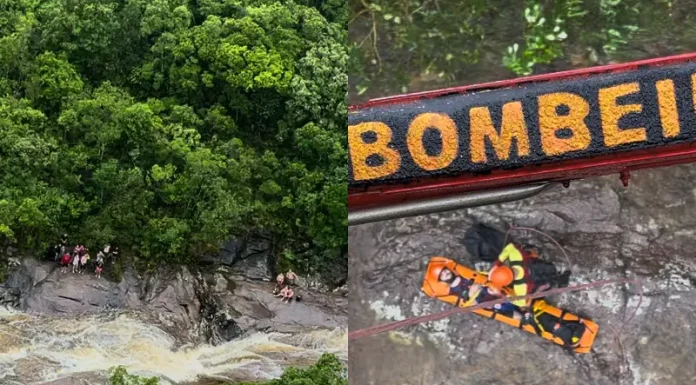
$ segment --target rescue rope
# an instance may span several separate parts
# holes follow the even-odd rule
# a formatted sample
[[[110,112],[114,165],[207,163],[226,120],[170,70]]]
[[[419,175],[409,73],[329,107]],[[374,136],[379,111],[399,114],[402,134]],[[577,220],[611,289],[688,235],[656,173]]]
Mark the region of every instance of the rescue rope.
[[[532,228],[511,226],[506,233],[505,240],[502,244],[507,244],[507,240],[510,232],[518,230],[535,232],[546,237],[550,240],[560,249],[564,256],[568,265],[568,270],[572,272],[572,265],[569,257],[564,248],[552,237],[546,233]]]
[[[399,329],[404,327],[421,323],[434,321],[449,317],[455,314],[468,312],[479,309],[490,308],[494,305],[517,300],[524,299],[528,300],[541,298],[552,295],[585,290],[592,288],[613,284],[622,283],[632,283],[640,285],[640,280],[624,278],[620,279],[603,280],[590,283],[562,288],[555,288],[524,296],[517,296],[498,299],[484,302],[471,306],[455,308],[441,312],[374,326],[350,332],[348,336],[349,340],[353,340]]]
[[[509,236],[510,232],[518,230],[535,232],[546,237],[550,240],[560,249],[564,256],[568,265],[568,270],[572,272],[572,265],[569,257],[567,253],[563,247],[553,237],[546,233],[539,230],[527,227],[523,227],[511,226],[506,233],[504,244],[507,244],[507,240]],[[642,303],[643,297],[643,293],[642,286],[640,281],[636,281],[636,285],[638,286],[638,292],[639,296],[638,303],[631,314],[623,323],[626,324],[633,320],[636,314]],[[617,335],[619,334],[617,331]]]

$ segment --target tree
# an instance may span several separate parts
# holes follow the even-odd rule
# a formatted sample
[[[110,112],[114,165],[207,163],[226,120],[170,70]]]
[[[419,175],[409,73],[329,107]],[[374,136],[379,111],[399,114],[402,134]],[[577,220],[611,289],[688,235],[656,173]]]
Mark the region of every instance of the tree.
[[[186,263],[218,248],[228,237],[260,233],[269,234],[282,264],[304,266],[307,259],[322,255],[330,265],[346,248],[346,128],[347,96],[346,3],[342,1],[210,0],[191,2],[180,0],[48,0],[39,2],[22,0],[0,7],[0,174],[0,234],[21,248],[44,248],[64,231],[94,248],[111,241],[148,262]]]
[[[351,76],[351,98],[356,101],[403,92],[413,92],[450,86],[498,80],[518,76],[666,55],[690,50],[696,40],[696,36],[691,29],[682,27],[692,22],[696,8],[695,2],[636,0],[527,0],[514,2],[499,0],[476,0],[460,2],[447,2],[423,0],[355,0],[350,3],[351,60],[349,72]]]

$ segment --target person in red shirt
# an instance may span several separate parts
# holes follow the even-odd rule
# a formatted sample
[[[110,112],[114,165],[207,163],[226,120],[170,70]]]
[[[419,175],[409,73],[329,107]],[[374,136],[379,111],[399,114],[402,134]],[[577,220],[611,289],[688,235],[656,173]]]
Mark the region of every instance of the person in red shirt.
[[[64,253],[61,259],[61,270],[63,273],[67,273],[71,260],[72,259],[70,254],[68,253]]]

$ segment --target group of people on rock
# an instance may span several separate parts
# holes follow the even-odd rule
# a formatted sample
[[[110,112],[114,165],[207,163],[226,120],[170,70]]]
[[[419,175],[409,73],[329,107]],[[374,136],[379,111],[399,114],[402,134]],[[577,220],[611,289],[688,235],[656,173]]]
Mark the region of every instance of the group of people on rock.
[[[83,274],[86,270],[91,257],[89,253],[89,249],[82,244],[76,245],[71,251],[68,245],[68,238],[67,234],[63,234],[60,244],[54,245],[54,259],[60,262],[62,272],[67,273],[72,267],[72,273]],[[106,258],[110,257],[114,259],[118,256],[119,251],[117,246],[113,248],[108,243],[103,249],[98,251],[94,262],[95,270],[95,277],[100,278],[104,268]]]
[[[300,296],[296,296],[293,288],[295,284],[298,277],[292,270],[288,270],[286,274],[280,273],[276,278],[276,285],[274,289],[273,294],[277,297],[282,297],[281,301],[285,302],[285,301],[289,302],[295,297],[296,300],[300,300]]]

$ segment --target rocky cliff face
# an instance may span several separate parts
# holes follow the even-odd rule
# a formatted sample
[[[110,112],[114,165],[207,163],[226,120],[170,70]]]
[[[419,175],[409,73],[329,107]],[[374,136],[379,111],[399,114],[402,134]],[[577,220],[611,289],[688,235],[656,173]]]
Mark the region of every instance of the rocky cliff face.
[[[184,267],[159,270],[155,273],[143,276],[131,271],[126,271],[121,282],[117,283],[86,273],[82,275],[62,272],[54,262],[44,262],[31,258],[24,258],[19,265],[11,268],[8,279],[0,288],[0,301],[31,314],[54,316],[76,316],[115,310],[139,312],[180,338],[181,342],[208,343],[216,344],[233,339],[243,334],[256,331],[297,333],[318,328],[330,329],[343,326],[347,323],[346,297],[336,294],[316,294],[300,289],[303,301],[285,304],[271,294],[273,287],[266,276],[264,282],[239,275],[234,269],[212,268],[207,272],[190,270]]]
[[[540,247],[543,257],[574,270],[570,285],[611,278],[636,276],[644,281],[641,305],[635,287],[607,286],[594,290],[551,297],[549,301],[567,310],[593,319],[601,326],[593,354],[569,356],[559,348],[534,336],[472,314],[466,314],[388,334],[350,342],[349,350],[351,383],[360,384],[542,384],[688,384],[696,375],[696,367],[690,364],[696,340],[696,327],[691,326],[694,314],[696,273],[696,214],[695,166],[683,166],[634,173],[628,189],[614,176],[573,183],[568,189],[558,188],[536,197],[519,202],[359,226],[349,229],[351,298],[349,328],[354,330],[384,322],[441,311],[448,307],[419,293],[425,269],[430,256],[443,255],[465,263],[472,263],[463,246],[464,233],[471,224],[479,221],[507,229],[510,225],[533,227],[554,237],[568,251],[571,267],[552,242],[534,234],[512,233],[517,239]],[[637,308],[636,315],[630,323],[623,322]]]

